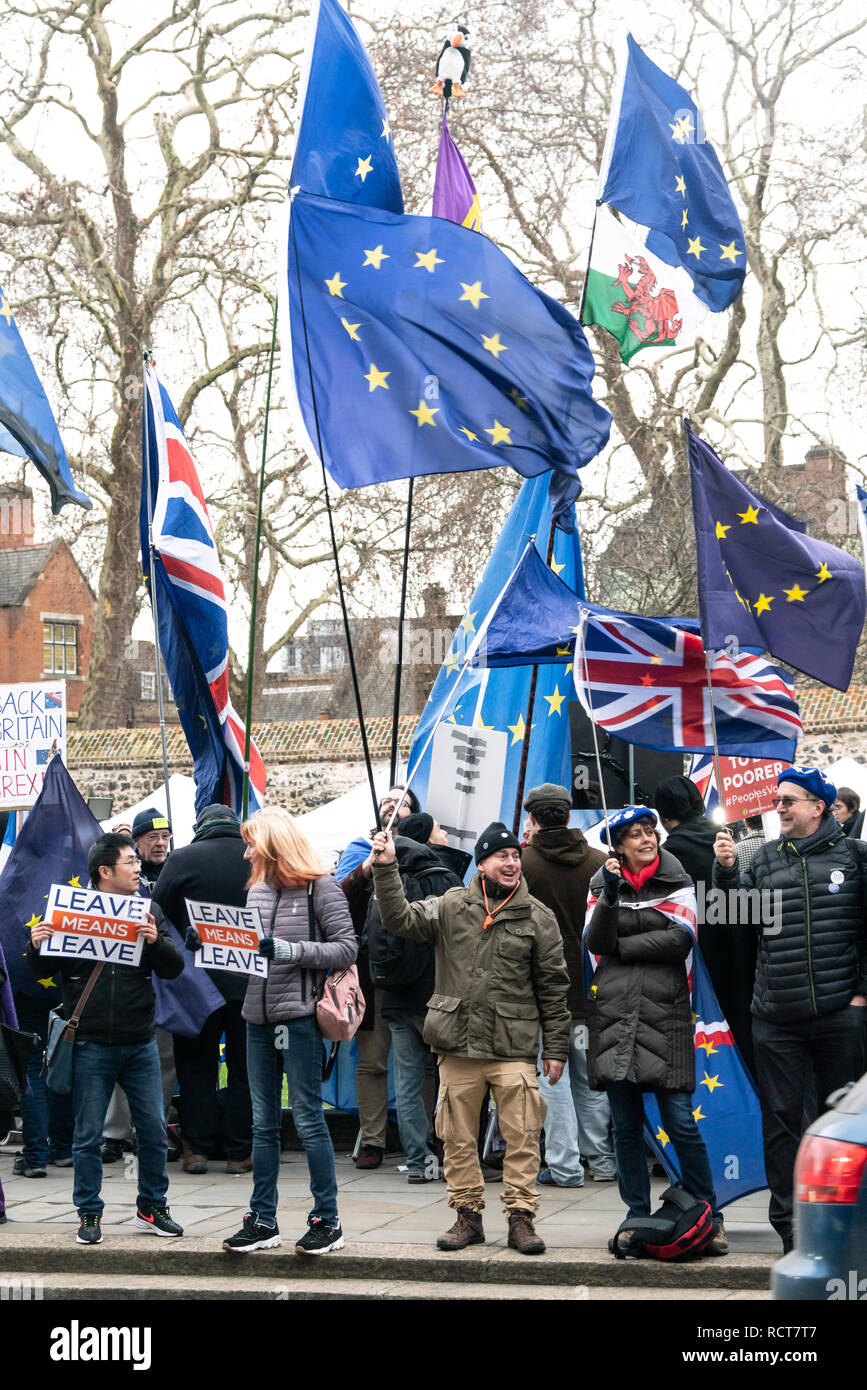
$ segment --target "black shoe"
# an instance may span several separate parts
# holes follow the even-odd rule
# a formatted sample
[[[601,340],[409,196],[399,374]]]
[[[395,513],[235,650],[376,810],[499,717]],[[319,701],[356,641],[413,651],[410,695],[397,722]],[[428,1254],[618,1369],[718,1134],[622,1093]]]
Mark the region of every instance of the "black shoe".
[[[100,1218],[91,1214],[82,1215],[75,1242],[85,1245],[96,1245],[103,1241]]]
[[[333,1226],[316,1217],[310,1219],[307,1232],[295,1245],[296,1253],[317,1255],[344,1248],[344,1239],[342,1230],[339,1222]]]
[[[223,1242],[222,1248],[227,1251],[247,1252],[279,1246],[282,1242],[277,1225],[269,1226],[262,1224],[255,1213],[250,1212],[245,1215],[241,1230]]]
[[[102,1143],[100,1152],[103,1165],[109,1164],[122,1160],[124,1153],[124,1142],[110,1139],[105,1139]]]
[[[169,1208],[165,1206],[160,1207],[143,1203],[139,1203],[137,1208],[134,1226],[138,1229],[146,1230],[158,1236],[165,1237],[181,1237],[184,1233],[183,1228],[171,1218]]]

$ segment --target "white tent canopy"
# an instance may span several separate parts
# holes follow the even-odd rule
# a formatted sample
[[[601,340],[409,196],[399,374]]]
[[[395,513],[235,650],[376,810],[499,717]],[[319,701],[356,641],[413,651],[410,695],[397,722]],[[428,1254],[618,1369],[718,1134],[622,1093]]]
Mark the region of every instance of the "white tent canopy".
[[[173,773],[169,778],[169,797],[171,804],[171,819],[174,847],[178,848],[191,842],[195,817],[195,804],[196,788],[194,778]],[[124,810],[116,812],[108,819],[101,822],[101,826],[104,831],[114,830],[120,825],[131,827],[137,813],[153,806],[163,813],[167,813],[165,784],[161,783],[156,789],[141,800]]]
[[[296,817],[297,823],[321,857],[323,863],[328,869],[335,864],[341,852],[351,840],[369,832],[373,822],[373,814],[368,780],[365,780],[353,788],[321,806]],[[388,788],[388,783],[384,781],[377,791],[381,796]]]

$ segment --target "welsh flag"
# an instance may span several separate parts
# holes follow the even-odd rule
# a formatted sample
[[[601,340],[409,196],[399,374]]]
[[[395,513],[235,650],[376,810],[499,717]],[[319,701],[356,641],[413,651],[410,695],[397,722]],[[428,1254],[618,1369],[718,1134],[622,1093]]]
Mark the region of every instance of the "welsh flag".
[[[701,322],[709,312],[707,305],[695,295],[692,278],[684,269],[666,264],[648,250],[645,244],[647,229],[617,218],[606,205],[598,207],[592,244],[584,304],[581,317],[583,325],[594,324],[607,330],[619,342],[621,359],[625,364],[644,347],[672,347],[691,343]]]

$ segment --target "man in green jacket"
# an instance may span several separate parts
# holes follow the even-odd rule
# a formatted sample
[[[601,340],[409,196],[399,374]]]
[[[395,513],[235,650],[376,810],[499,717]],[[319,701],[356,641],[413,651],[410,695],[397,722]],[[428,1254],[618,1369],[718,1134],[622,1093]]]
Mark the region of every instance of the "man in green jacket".
[[[439,1249],[454,1250],[483,1241],[484,1183],[478,1160],[477,1135],[479,1108],[490,1086],[497,1106],[499,1126],[506,1144],[503,1172],[509,1246],[527,1254],[544,1253],[545,1246],[532,1224],[538,1205],[535,1183],[539,1162],[539,1141],[545,1108],[539,1092],[536,1069],[541,1024],[543,1072],[552,1085],[560,1079],[568,1051],[570,1018],[566,1000],[569,985],[559,928],[552,912],[530,896],[521,876],[521,846],[504,824],[495,822],[480,835],[473,854],[479,871],[468,886],[408,904],[395,862],[392,835],[379,832],[372,841],[374,886],[383,924],[391,933],[435,944],[436,989],[428,1004],[424,1039],[438,1055],[440,1082],[436,1127],[443,1144],[450,1206],[457,1211],[457,1222],[437,1242]]]

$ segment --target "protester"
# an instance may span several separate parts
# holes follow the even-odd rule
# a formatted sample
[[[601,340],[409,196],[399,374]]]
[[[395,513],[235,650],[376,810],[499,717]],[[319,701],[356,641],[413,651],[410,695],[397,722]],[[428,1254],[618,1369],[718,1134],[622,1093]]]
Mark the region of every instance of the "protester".
[[[553,913],[530,897],[521,875],[521,845],[502,823],[494,823],[483,832],[474,849],[478,872],[466,888],[452,889],[443,896],[409,904],[402,889],[393,836],[380,831],[374,838],[373,876],[383,924],[393,934],[435,944],[436,980],[424,1030],[425,1041],[439,1054],[440,1086],[436,1125],[444,1146],[449,1205],[457,1211],[457,1221],[436,1243],[441,1250],[457,1250],[483,1241],[484,1181],[478,1160],[477,1131],[480,1106],[490,1085],[496,1103],[500,1130],[505,1141],[503,1202],[508,1215],[508,1245],[525,1254],[544,1253],[545,1245],[533,1228],[538,1199],[535,1183],[539,1165],[539,1139],[544,1116],[536,1075],[540,1022],[542,1030],[543,1073],[555,1084],[562,1074],[569,1043],[568,980],[559,930]]]
[[[324,1049],[315,1014],[316,995],[328,970],[342,971],[354,963],[357,947],[346,899],[330,875],[325,874],[310,843],[286,810],[268,807],[245,821],[241,828],[250,865],[247,904],[260,910],[266,934],[258,950],[270,962],[267,979],[250,978],[242,1011],[247,1024],[247,1057],[253,1112],[253,1194],[240,1230],[222,1244],[226,1251],[248,1252],[280,1245],[277,1211],[281,1143],[282,1083],[285,1073],[294,1123],[306,1155],[313,1199],[307,1231],[295,1244],[296,1254],[322,1254],[343,1248],[344,1238],[339,1218],[333,1144],[322,1110],[321,1087]]]
[[[388,1060],[391,1043],[390,1027],[382,1009],[382,991],[376,989],[371,973],[364,930],[372,889],[371,873],[372,855],[370,840],[352,843],[364,845],[364,859],[345,875],[341,875],[342,858],[337,870],[338,881],[346,896],[359,944],[357,967],[361,989],[365,999],[365,1014],[356,1038],[357,1051],[356,1090],[360,1130],[360,1147],[355,1160],[358,1170],[370,1170],[380,1166],[385,1154],[388,1104]],[[381,825],[386,826],[394,814],[397,827],[407,816],[420,812],[419,804],[414,794],[399,785],[390,789],[380,800],[378,809]]]
[[[43,1073],[43,1055],[47,1038],[49,1013],[62,1002],[60,987],[47,985],[48,977],[43,975],[40,996],[29,995],[20,990],[14,994],[14,1003],[19,1029],[36,1034],[36,1042],[28,1060],[27,1073],[28,1085],[21,1099],[22,1151],[13,1161],[13,1174],[33,1179],[46,1178],[48,1164],[63,1168],[72,1166],[73,1110],[71,1096],[58,1094],[47,1086]]]
[[[686,962],[693,945],[692,933],[671,915],[671,897],[691,887],[689,877],[676,858],[659,847],[655,815],[648,807],[631,806],[608,817],[607,830],[612,852],[591,882],[591,894],[596,900],[585,938],[587,949],[599,959],[587,1004],[590,1084],[607,1091],[612,1116],[619,1191],[631,1217],[650,1215],[650,1185],[643,1140],[644,1113],[643,1092],[654,1093],[663,1126],[678,1158],[684,1187],[696,1200],[709,1202],[714,1218],[714,1236],[704,1253],[723,1256],[729,1249],[716,1197],[708,1156],[692,1108],[695,1074],[694,1034]],[[638,1254],[639,1246],[632,1231],[623,1231],[608,1243],[626,1256]]]
[[[141,861],[141,890],[152,895],[154,887],[170,852],[172,831],[168,818],[156,808],[151,807],[137,813],[133,821],[132,836]]]
[[[241,1174],[252,1170],[252,1114],[246,1061],[247,1043],[242,1008],[247,989],[248,977],[231,971],[214,969],[206,971],[226,1002],[212,1012],[196,1037],[174,1035],[174,1055],[180,1089],[178,1104],[182,1135],[184,1172],[200,1176],[208,1171],[208,1159],[221,1151],[226,1159],[226,1173]],[[200,949],[202,940],[189,921],[186,899],[238,908],[246,905],[249,871],[238,815],[230,807],[216,802],[199,813],[192,842],[172,853],[155,887],[154,899],[184,938],[189,949]],[[219,1090],[220,1042],[225,1037],[226,1088]]]
[[[394,1058],[395,1098],[401,1143],[407,1159],[408,1183],[422,1183],[438,1176],[438,1165],[429,1143],[430,1119],[424,1095],[425,1074],[433,1056],[423,1037],[427,1002],[434,989],[434,950],[431,944],[396,937],[385,931],[375,896],[371,898],[365,923],[370,967],[381,990],[381,1008],[390,1028]],[[462,876],[445,866],[441,855],[444,848],[467,867],[471,856],[450,849],[444,834],[431,816],[420,812],[400,820],[400,834],[393,838],[404,892],[409,902],[440,896],[450,888],[462,886]]]
[[[837,792],[837,796],[831,808],[845,835],[854,838],[861,838],[863,831],[865,812],[860,809],[861,804],[859,795],[852,789],[847,787],[840,787]]]
[[[138,1186],[135,1226],[160,1236],[176,1237],[184,1234],[165,1202],[168,1185],[165,1130],[158,1051],[154,1037],[154,995],[150,973],[169,979],[176,978],[184,968],[181,953],[169,937],[161,908],[154,904],[138,934],[145,942],[139,966],[105,963],[82,1013],[76,1037],[73,1084],[74,1133],[73,1144],[74,1189],[72,1197],[81,1217],[76,1242],[89,1245],[102,1243],[101,1220],[104,1204],[100,1194],[102,1182],[101,1142],[106,1111],[114,1085],[119,1083],[127,1095],[137,1136]],[[140,875],[139,859],[131,837],[109,832],[96,839],[87,855],[91,886],[118,895],[137,895]],[[52,958],[54,969],[62,974],[63,1018],[70,1019],[92,973],[78,959]],[[39,978],[47,967],[38,947],[52,935],[52,927],[41,921],[33,926],[28,954],[30,968]]]
[[[572,798],[567,787],[546,783],[529,791],[523,803],[527,816],[528,843],[522,855],[522,871],[529,893],[553,911],[560,929],[570,983],[567,1001],[571,1018],[569,1055],[562,1081],[554,1088],[542,1076],[539,1089],[548,1108],[545,1123],[545,1169],[538,1175],[540,1184],[579,1187],[585,1182],[581,1154],[587,1158],[594,1181],[612,1181],[617,1177],[606,1094],[590,1089],[587,1077],[586,1028],[583,971],[583,935],[590,879],[606,858],[604,853],[590,847],[580,829],[569,827]]]
[[[755,1072],[762,1113],[766,1173],[770,1190],[769,1218],[786,1251],[792,1248],[794,1162],[803,1131],[814,1118],[813,1077],[822,1110],[830,1094],[858,1078],[864,1067],[864,1027],[867,1016],[867,843],[844,835],[832,812],[838,792],[817,768],[792,767],[779,773],[775,802],[782,834],[758,849],[748,869],[740,872],[735,844],[727,829],[717,834],[714,882],[724,889],[759,889],[770,909],[760,934],[752,1005]]]

